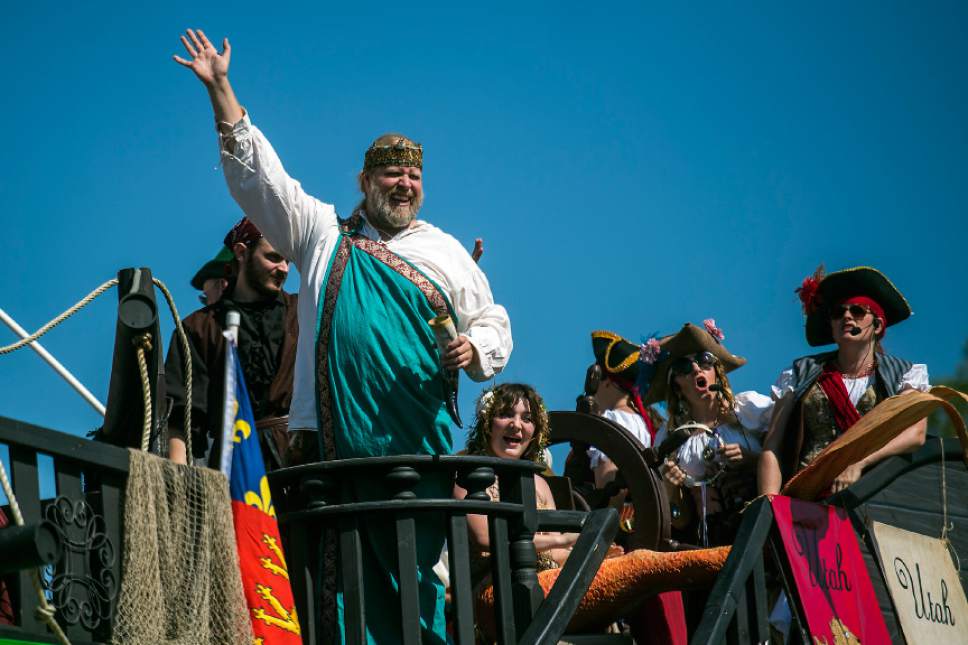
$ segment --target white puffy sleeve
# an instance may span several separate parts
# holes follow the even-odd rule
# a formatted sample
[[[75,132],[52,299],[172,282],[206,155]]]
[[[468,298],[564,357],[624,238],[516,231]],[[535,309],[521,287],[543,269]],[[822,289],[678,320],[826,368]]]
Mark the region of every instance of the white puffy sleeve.
[[[475,348],[479,363],[473,363],[467,367],[467,373],[475,381],[485,381],[504,369],[513,348],[509,317],[504,307],[494,303],[488,285],[485,298],[481,298],[484,292],[465,292],[461,301],[456,307],[463,332]]]
[[[735,395],[735,405],[734,410],[738,420],[745,430],[759,434],[765,432],[770,422],[775,401],[770,397],[754,391],[744,391]]]
[[[793,368],[792,367],[782,371],[775,383],[771,387],[773,401],[777,401],[793,391]]]
[[[476,350],[477,362],[473,362],[465,369],[469,377],[478,382],[491,378],[504,369],[513,348],[510,320],[506,310],[502,305],[495,303],[487,277],[462,247],[458,245],[454,251],[457,261],[456,275],[449,276],[452,288],[451,293],[452,303],[458,318],[458,332],[465,335]]]
[[[318,244],[329,235],[338,235],[338,223],[335,208],[312,197],[303,190],[300,183],[288,175],[275,151],[261,131],[252,125],[247,112],[240,121],[233,125],[230,134],[220,134],[220,146],[223,171],[230,193],[249,219],[258,226],[268,240],[277,250],[295,263],[300,272],[306,270]]]
[[[903,391],[908,389],[912,389],[924,392],[930,389],[930,386],[927,367],[926,364],[913,364],[911,368],[903,375],[900,390]]]

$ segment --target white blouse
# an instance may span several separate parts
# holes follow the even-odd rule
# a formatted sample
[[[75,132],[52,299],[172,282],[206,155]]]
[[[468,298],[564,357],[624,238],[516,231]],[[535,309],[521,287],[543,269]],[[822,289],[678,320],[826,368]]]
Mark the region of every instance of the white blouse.
[[[900,391],[912,389],[924,392],[929,390],[930,386],[927,368],[926,364],[914,364],[903,376]],[[858,402],[870,385],[872,375],[856,378],[842,377],[851,402],[856,406]],[[792,367],[782,371],[772,388],[773,399],[778,400],[787,394],[793,391],[794,376]]]
[[[745,391],[734,395],[735,403],[734,410],[738,423],[720,425],[713,429],[724,444],[738,444],[748,453],[758,456],[762,451],[762,439],[768,427],[771,417],[774,403],[771,398],[754,391]],[[703,454],[707,447],[718,448],[719,440],[701,432],[689,437],[677,452],[678,465],[686,474],[698,479],[704,479],[711,465],[704,459]],[[668,434],[668,427],[664,426],[657,434],[656,442],[659,446]]]
[[[651,437],[644,419],[637,413],[615,410],[607,410],[603,412],[602,416],[612,421],[626,429],[638,439],[644,448],[651,447]],[[608,457],[598,449],[594,447],[590,447],[587,452],[591,466],[594,470],[602,461],[610,461]]]

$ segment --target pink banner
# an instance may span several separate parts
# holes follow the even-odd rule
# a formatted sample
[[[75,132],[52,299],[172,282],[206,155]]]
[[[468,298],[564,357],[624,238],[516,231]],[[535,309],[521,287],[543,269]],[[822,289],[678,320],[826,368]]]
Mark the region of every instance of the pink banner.
[[[776,521],[806,620],[808,630],[817,645],[833,645],[837,643],[887,644],[891,643],[851,522],[844,510],[782,496],[771,496]]]

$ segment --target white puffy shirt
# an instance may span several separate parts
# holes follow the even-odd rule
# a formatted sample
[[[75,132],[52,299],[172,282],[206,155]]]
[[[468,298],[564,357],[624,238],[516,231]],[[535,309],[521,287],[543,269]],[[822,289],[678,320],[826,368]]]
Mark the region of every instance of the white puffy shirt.
[[[605,418],[616,423],[627,430],[637,438],[645,449],[651,446],[651,436],[644,420],[639,414],[620,410],[605,410],[602,415]],[[591,468],[595,468],[603,461],[609,461],[608,457],[598,449],[594,447],[590,447],[587,451]]]
[[[762,452],[762,438],[770,422],[774,403],[771,398],[754,391],[746,391],[735,394],[734,412],[739,424],[722,424],[713,429],[721,438],[724,444],[738,444],[751,454],[757,455]],[[703,452],[711,440],[706,434],[692,434],[678,450],[679,468],[692,477],[700,478],[704,476],[707,466],[703,457]],[[657,433],[656,442],[660,446],[668,434],[668,429],[665,424]]]
[[[929,390],[930,386],[927,368],[926,364],[913,364],[911,368],[903,375],[900,390],[912,389],[924,392]],[[842,377],[852,404],[856,405],[868,387],[873,376],[869,375],[858,378]],[[772,388],[773,399],[777,401],[787,394],[793,391],[794,376],[792,367],[782,371]]]
[[[315,388],[315,324],[320,293],[329,263],[340,239],[336,209],[307,194],[298,182],[289,176],[269,142],[246,114],[233,128],[227,139],[232,141],[231,152],[222,149],[223,170],[230,193],[245,213],[278,251],[293,261],[300,274],[298,317],[300,329],[295,362],[294,388],[289,421],[290,430],[316,429]],[[425,221],[417,220],[414,225],[382,243],[390,250],[419,268],[445,292],[457,316],[458,333],[466,336],[475,348],[478,361],[467,367],[468,376],[477,381],[486,380],[502,370],[506,364],[513,346],[508,315],[504,307],[494,303],[487,278],[460,243],[451,236]],[[372,240],[381,241],[380,233],[366,223],[361,233]]]

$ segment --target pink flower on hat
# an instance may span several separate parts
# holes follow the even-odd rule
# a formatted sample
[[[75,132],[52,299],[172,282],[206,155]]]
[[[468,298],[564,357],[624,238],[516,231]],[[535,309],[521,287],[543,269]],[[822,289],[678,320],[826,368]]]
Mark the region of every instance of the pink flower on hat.
[[[714,319],[710,318],[703,321],[704,329],[718,342],[722,342],[726,336],[721,329],[716,326]]]
[[[647,364],[654,364],[659,358],[661,351],[661,346],[658,340],[654,337],[649,339],[640,345],[640,360]]]

